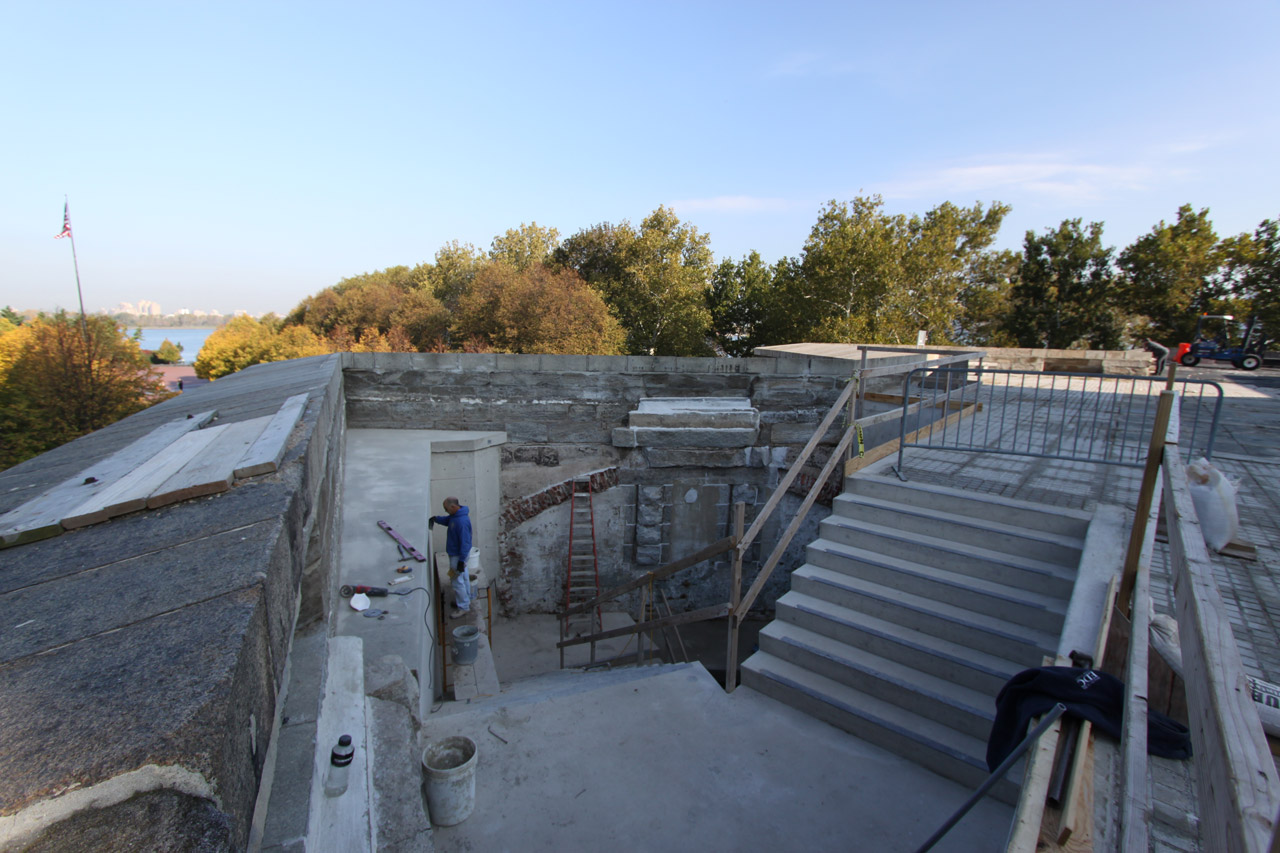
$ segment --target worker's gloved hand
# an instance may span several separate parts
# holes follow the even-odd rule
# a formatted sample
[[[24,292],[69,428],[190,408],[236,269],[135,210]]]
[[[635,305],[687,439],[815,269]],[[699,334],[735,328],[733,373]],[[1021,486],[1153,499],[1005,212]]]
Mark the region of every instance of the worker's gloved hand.
[[[466,571],[466,566],[465,561],[459,560],[457,567],[457,572],[462,573]]]
[[[433,529],[436,523],[436,520],[434,516],[429,517],[428,524],[429,529]]]
[[[449,569],[447,574],[450,581],[454,580],[458,576],[458,572],[453,569]]]

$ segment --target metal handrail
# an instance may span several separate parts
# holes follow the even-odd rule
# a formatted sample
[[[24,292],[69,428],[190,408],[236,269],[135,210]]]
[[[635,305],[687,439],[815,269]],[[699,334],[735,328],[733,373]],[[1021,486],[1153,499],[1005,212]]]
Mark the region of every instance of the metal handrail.
[[[917,849],[915,853],[925,853],[940,841],[1008,772],[1022,756],[1062,715],[1067,710],[1064,704],[1058,703],[1041,718],[1040,723],[1024,737],[1020,743],[974,792],[964,804],[923,844]]]

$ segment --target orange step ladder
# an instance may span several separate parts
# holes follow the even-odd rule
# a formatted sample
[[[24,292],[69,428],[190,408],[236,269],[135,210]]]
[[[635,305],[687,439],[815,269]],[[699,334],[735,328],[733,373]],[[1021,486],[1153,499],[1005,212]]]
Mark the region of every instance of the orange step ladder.
[[[572,481],[569,534],[569,549],[565,593],[565,611],[590,601],[599,596],[598,558],[594,530],[594,516],[591,481],[589,477]],[[588,636],[602,630],[601,610],[598,606],[585,612],[563,617],[562,633],[564,637]],[[594,641],[590,645],[590,662],[595,663],[596,645]],[[565,648],[560,649],[560,666],[564,667]]]

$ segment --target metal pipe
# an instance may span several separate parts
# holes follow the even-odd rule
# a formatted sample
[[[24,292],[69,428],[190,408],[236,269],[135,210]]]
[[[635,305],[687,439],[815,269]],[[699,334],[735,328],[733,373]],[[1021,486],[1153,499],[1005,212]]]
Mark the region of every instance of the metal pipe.
[[[917,848],[916,853],[924,853],[929,850],[949,832],[986,794],[1011,768],[1039,738],[1066,710],[1065,705],[1058,703],[1043,716],[1039,724],[1025,737],[1008,757],[1002,762],[960,808],[921,846]]]

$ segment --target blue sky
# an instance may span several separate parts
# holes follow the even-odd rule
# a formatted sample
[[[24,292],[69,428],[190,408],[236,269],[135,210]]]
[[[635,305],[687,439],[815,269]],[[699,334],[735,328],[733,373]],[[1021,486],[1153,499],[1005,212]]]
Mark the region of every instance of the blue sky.
[[[76,306],[70,244],[57,240],[64,194],[69,196],[86,306],[90,311],[149,298],[164,307],[286,312],[302,298],[353,274],[428,261],[451,239],[486,249],[494,236],[530,220],[568,235],[602,221],[639,221],[663,203],[710,237],[717,259],[758,250],[767,261],[799,253],[824,201],[880,192],[890,212],[921,213],[944,201],[1011,204],[999,245],[1017,249],[1026,230],[1052,227],[1065,218],[1104,221],[1106,242],[1121,248],[1187,203],[1208,208],[1220,234],[1238,234],[1280,214],[1280,112],[1276,108],[1280,4],[1274,2],[876,3],[463,3],[15,2],[5,3],[0,38],[0,305],[45,309]]]

